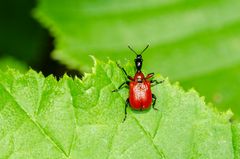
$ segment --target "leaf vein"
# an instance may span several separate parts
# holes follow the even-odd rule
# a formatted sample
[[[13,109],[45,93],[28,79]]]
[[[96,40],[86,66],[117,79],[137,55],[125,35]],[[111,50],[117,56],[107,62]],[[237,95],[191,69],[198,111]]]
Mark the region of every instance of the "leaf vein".
[[[164,152],[159,151],[159,150],[155,144],[150,134],[149,135],[149,131],[148,133],[140,123],[136,117],[132,115],[131,115],[134,120],[135,120],[137,124],[148,138],[149,140],[149,142],[150,140],[154,148],[157,153],[161,158],[166,158],[163,156],[166,156],[162,153]]]
[[[74,132],[72,139],[69,151],[68,156],[70,156],[73,146],[76,136],[77,122],[77,117],[73,101],[73,97],[74,98],[72,90],[69,84],[68,82],[67,85],[69,89],[71,96],[72,101],[71,99],[71,101],[73,110],[74,120],[74,129],[75,127]]]
[[[3,85],[4,84],[1,84],[3,88],[10,96],[14,101],[19,108],[24,112],[29,119],[39,130],[46,138],[47,139],[49,140],[51,144],[61,152],[63,153],[66,158],[68,158],[68,156],[64,150],[60,147],[60,144],[59,146],[55,140],[54,142],[54,139],[45,131],[43,127],[28,114],[26,110],[25,112],[25,109],[21,107],[21,105],[16,101],[14,97]]]

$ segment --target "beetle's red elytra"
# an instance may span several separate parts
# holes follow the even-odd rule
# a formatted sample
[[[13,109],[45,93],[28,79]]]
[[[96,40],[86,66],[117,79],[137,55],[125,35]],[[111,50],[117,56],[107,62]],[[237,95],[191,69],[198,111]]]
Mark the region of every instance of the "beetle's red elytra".
[[[139,54],[134,51],[130,46],[128,46],[130,50],[134,52],[136,55],[135,61],[136,71],[134,78],[128,75],[124,68],[122,67],[117,63],[117,65],[123,72],[127,77],[129,81],[126,81],[119,86],[118,89],[113,90],[113,92],[117,92],[118,91],[126,85],[129,86],[129,97],[126,101],[125,106],[125,116],[123,120],[123,123],[126,119],[127,115],[127,107],[130,105],[131,108],[135,110],[142,110],[149,109],[152,104],[153,109],[157,110],[157,108],[155,108],[156,98],[157,100],[156,95],[152,94],[151,87],[164,82],[164,81],[151,80],[151,79],[154,75],[154,73],[150,73],[145,77],[143,73],[141,71],[143,59],[142,58],[142,54],[149,46],[148,44],[143,51]]]
[[[151,86],[150,80],[149,82],[144,76],[142,72],[137,72],[134,78],[134,81],[131,81],[129,84],[129,102],[131,107],[136,110],[143,110],[147,109],[151,106],[152,100],[152,93],[150,88]]]

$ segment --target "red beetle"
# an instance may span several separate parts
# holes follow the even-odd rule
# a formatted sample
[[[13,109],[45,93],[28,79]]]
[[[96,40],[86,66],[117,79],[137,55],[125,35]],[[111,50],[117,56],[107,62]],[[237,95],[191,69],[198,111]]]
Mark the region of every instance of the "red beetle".
[[[125,108],[125,116],[123,120],[124,121],[125,121],[127,114],[127,108],[130,103],[131,108],[135,110],[144,110],[150,108],[151,104],[152,104],[153,109],[158,110],[154,107],[155,105],[157,97],[151,92],[151,86],[153,86],[161,83],[164,81],[150,80],[154,75],[154,73],[149,74],[145,77],[143,73],[141,71],[143,59],[142,58],[142,54],[149,46],[148,44],[145,49],[139,54],[138,54],[129,46],[128,46],[130,50],[134,52],[136,55],[135,61],[136,71],[134,78],[128,75],[124,68],[122,67],[118,64],[117,65],[124,73],[130,81],[127,81],[121,84],[118,88],[118,89],[113,90],[113,92],[117,92],[118,91],[126,85],[130,86],[129,87],[129,97],[126,101]]]

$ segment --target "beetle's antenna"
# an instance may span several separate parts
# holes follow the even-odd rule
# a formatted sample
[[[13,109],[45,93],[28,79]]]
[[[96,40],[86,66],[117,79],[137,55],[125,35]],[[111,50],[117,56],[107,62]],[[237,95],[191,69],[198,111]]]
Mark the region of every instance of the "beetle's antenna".
[[[141,56],[149,46],[149,43],[145,48],[140,54]]]
[[[139,55],[131,48],[128,44],[128,48],[137,55]]]

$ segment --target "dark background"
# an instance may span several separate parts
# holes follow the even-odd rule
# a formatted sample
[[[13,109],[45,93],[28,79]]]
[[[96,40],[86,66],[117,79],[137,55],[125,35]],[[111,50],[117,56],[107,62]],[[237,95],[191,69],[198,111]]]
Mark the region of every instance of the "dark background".
[[[78,71],[72,70],[67,69],[66,66],[62,65],[56,61],[52,59],[50,54],[54,47],[53,42],[55,41],[48,31],[44,28],[34,19],[32,15],[32,11],[37,4],[37,1],[33,0],[23,0],[19,1],[13,0],[5,1],[1,0],[0,3],[0,58],[11,57],[20,61],[24,63],[32,68],[37,71],[41,71],[45,76],[53,74],[57,77],[61,77],[65,73],[66,73],[72,76],[76,75],[80,77],[81,75]]]

